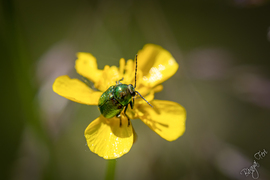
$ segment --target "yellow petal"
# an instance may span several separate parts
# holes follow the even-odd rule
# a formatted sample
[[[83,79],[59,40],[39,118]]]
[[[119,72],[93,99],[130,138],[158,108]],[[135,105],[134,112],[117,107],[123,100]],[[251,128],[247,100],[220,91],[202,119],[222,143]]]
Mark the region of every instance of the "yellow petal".
[[[155,87],[154,86],[153,90],[155,93],[159,92],[163,90],[163,85],[159,85]]]
[[[102,70],[100,70],[97,68],[97,64],[96,59],[92,54],[88,53],[78,52],[77,55],[78,59],[76,61],[75,68],[77,71],[77,73],[87,78],[93,82],[95,82],[99,80],[102,72]]]
[[[142,105],[138,107],[138,111],[139,111],[138,115],[140,119],[154,131],[158,134],[163,138],[169,141],[171,141],[175,140],[183,134],[185,130],[186,112],[184,108],[180,105],[177,103],[169,101],[155,100],[154,100],[150,103],[152,104],[154,108],[152,108],[147,104]]]
[[[92,122],[91,122],[85,131],[85,137],[87,141],[88,146],[91,151],[97,154],[105,159],[113,159],[118,158],[129,152],[133,144],[134,139],[133,134],[133,130],[132,125],[128,126],[127,119],[122,116],[122,124],[121,128],[120,125],[119,118],[114,117],[116,118],[107,119],[102,116],[99,117]]]
[[[138,137],[138,136],[133,127],[132,126],[133,134],[133,144],[137,141]]]
[[[126,63],[124,58],[121,58],[119,61],[119,72],[122,77],[124,74],[125,67],[125,63]]]
[[[143,77],[143,83],[144,85],[149,87],[153,87],[163,82],[175,74],[179,66],[175,60],[169,52],[160,46],[152,44],[146,44],[143,48],[143,49],[138,52],[138,68],[142,70],[144,76]]]
[[[101,92],[94,91],[90,88],[84,83],[77,79],[71,79],[66,75],[62,76],[61,76],[56,79],[52,87],[54,92],[70,100],[80,103],[90,105],[97,105],[99,99],[102,94]]]

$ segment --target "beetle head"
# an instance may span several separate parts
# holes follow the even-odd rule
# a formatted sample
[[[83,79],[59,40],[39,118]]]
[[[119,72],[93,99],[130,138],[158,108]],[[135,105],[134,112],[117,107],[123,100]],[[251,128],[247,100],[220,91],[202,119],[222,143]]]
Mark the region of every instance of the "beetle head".
[[[132,84],[129,84],[128,87],[128,89],[132,96],[135,96],[135,89]]]

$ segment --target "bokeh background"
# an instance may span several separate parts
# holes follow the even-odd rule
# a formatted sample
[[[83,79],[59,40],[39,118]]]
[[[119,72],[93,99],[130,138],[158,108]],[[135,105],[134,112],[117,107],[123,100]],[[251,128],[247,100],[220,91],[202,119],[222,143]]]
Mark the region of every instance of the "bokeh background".
[[[116,179],[146,180],[153,179],[178,179],[189,180],[212,179],[252,179],[251,174],[247,177],[240,174],[241,169],[252,166],[255,153],[264,149],[270,152],[270,21],[270,3],[266,0],[204,0],[176,1],[154,0],[137,1],[133,0],[122,1],[55,0],[38,1],[32,0],[2,0],[0,4],[1,60],[1,118],[0,179],[23,180],[55,179],[59,180],[90,179],[104,179],[108,162],[88,150],[83,133],[88,124],[100,115],[96,106],[86,106],[69,101],[55,94],[51,87],[56,77],[66,74],[74,78],[81,78],[74,69],[77,51],[90,52],[97,58],[100,70],[106,65],[118,65],[120,58],[133,59],[138,50],[146,43],[157,44],[170,51],[180,66],[178,72],[164,84],[164,90],[156,95],[156,99],[169,100],[182,104],[187,109],[186,133],[175,142],[168,142],[157,135],[139,120],[132,121],[139,138],[129,153],[118,159],[116,169]],[[261,165],[257,169],[261,179],[270,179],[270,153],[257,162]]]

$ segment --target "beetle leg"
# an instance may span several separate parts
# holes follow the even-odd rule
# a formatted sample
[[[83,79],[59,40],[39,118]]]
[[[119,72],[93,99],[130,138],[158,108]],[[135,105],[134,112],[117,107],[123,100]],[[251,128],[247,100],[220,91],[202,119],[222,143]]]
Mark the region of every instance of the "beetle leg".
[[[130,104],[131,109],[133,109],[134,102],[134,98],[133,97],[133,103],[131,100],[129,104]]]
[[[123,84],[119,81],[123,81],[124,78],[123,77],[118,81],[116,81],[116,84]]]
[[[120,113],[117,115],[115,116],[118,117],[120,120],[120,128],[122,126],[122,122]]]
[[[124,113],[128,120],[128,126],[130,126],[130,118],[127,116],[126,111],[128,107],[128,105],[126,105],[125,108]]]

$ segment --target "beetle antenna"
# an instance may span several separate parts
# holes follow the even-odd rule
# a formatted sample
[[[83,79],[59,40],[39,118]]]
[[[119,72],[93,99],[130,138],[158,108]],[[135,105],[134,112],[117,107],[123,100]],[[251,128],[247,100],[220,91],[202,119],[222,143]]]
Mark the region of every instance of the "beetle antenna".
[[[138,94],[139,94],[142,99],[148,103],[148,105],[150,105],[153,109],[153,106],[141,95],[138,91],[134,91]]]
[[[136,56],[136,60],[135,73],[135,83],[134,88],[136,88],[136,81],[137,69],[137,53]]]

